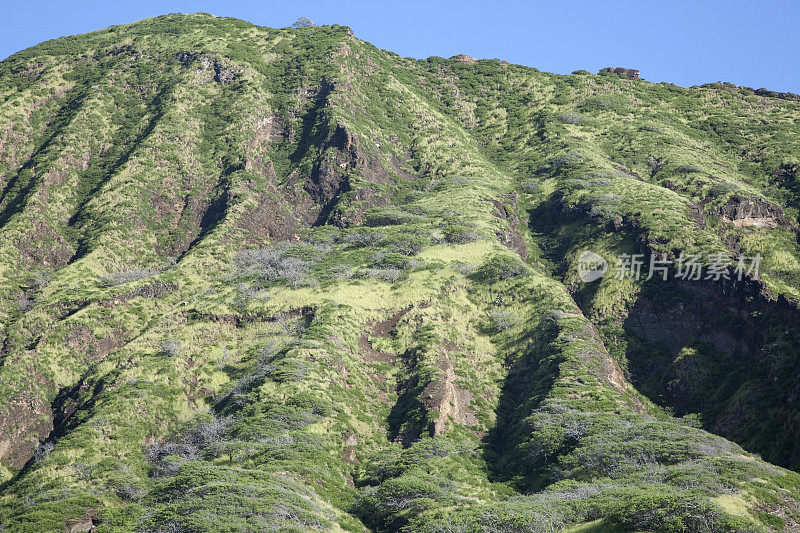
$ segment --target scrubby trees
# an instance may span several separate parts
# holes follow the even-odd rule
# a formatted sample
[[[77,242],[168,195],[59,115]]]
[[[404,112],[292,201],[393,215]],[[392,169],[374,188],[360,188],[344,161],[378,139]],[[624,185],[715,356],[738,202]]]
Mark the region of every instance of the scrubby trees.
[[[317,25],[310,18],[304,17],[299,17],[292,26],[294,28],[316,27]]]

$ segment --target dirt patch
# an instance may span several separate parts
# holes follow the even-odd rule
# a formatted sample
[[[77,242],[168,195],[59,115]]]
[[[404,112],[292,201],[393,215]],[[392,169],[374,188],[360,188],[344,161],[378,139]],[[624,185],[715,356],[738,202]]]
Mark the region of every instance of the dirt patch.
[[[372,329],[375,336],[379,337],[392,338],[394,329],[402,318],[413,308],[409,307],[395,313],[394,315],[385,321],[373,323]]]
[[[367,333],[365,332],[361,334],[359,341],[359,348],[363,359],[367,362],[382,362],[393,363],[397,361],[397,356],[386,352],[382,352],[374,349],[369,341]],[[383,379],[385,383],[385,376]]]
[[[90,350],[87,355],[92,362],[97,362],[102,360],[111,353],[123,347],[126,343],[125,336],[125,332],[119,328],[115,328],[113,333],[111,336],[98,339]]]
[[[90,532],[95,530],[100,521],[98,513],[95,510],[91,509],[80,519],[68,520],[66,522],[66,533]]]
[[[436,436],[444,431],[451,420],[456,423],[468,426],[474,426],[479,423],[470,406],[473,397],[470,392],[461,388],[457,383],[458,376],[454,373],[454,366],[447,350],[444,349],[440,352],[438,366],[442,373],[442,382],[434,381],[429,384],[421,399],[423,404],[430,410],[438,412],[438,416],[433,423],[432,434]]]
[[[356,463],[358,462],[355,451],[355,447],[357,444],[357,438],[355,432],[350,428],[347,433],[343,436],[345,446],[343,451],[342,458],[345,462],[350,463]]]
[[[409,307],[397,312],[387,320],[368,323],[370,331],[372,337],[387,338],[394,338],[394,329],[402,318],[413,308]],[[386,352],[382,352],[374,349],[369,339],[369,332],[363,331],[359,339],[359,347],[363,358],[368,362],[386,362],[394,364],[398,360],[397,356]]]
[[[119,328],[115,328],[111,336],[99,338],[94,335],[88,326],[81,324],[74,324],[69,331],[66,341],[66,345],[78,353],[83,353],[91,362],[97,362],[103,359],[110,353],[122,347],[126,343],[125,338],[125,332]]]
[[[0,461],[13,467],[20,468],[24,466],[33,455],[39,443],[48,436],[53,426],[53,417],[49,405],[43,401],[39,392],[30,388],[19,392],[10,398],[0,414]]]
[[[687,212],[688,217],[694,222],[697,227],[701,229],[705,229],[707,223],[704,215],[701,206],[697,204],[691,204]]]
[[[752,227],[762,229],[774,229],[781,226],[780,222],[776,219],[771,217],[753,217],[745,219],[734,220],[730,220],[723,217],[722,220],[727,223],[732,224],[735,228]]]
[[[287,241],[299,241],[301,230],[313,226],[321,209],[313,203],[309,197],[296,188],[290,185],[279,187],[274,184],[277,180],[271,161],[267,161],[264,170],[266,183],[258,183],[252,180],[244,185],[256,199],[256,205],[237,219],[236,226],[246,230],[245,239],[252,244],[263,244]]]
[[[25,262],[37,265],[49,266],[57,268],[66,265],[75,252],[74,247],[45,220],[38,217],[32,221],[33,230],[24,234],[15,244]]]

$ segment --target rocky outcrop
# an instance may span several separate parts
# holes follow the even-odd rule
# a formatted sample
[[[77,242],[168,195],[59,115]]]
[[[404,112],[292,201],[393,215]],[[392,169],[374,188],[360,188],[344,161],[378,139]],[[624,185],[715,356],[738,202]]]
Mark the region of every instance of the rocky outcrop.
[[[635,69],[631,69],[620,67],[607,67],[600,70],[599,73],[613,73],[618,75],[621,77],[629,79],[639,79],[640,71]]]
[[[459,386],[453,364],[447,350],[443,350],[440,355],[438,368],[444,373],[439,380],[429,383],[422,397],[422,403],[430,410],[439,414],[432,422],[431,432],[433,436],[441,434],[452,421],[467,426],[474,426],[479,423],[470,406],[472,399],[472,394]]]
[[[788,220],[782,207],[778,206],[760,198],[751,198],[740,196],[732,196],[720,210],[720,214],[724,221],[738,227],[775,228],[781,226],[786,228],[793,224]]]
[[[376,192],[369,187],[370,183],[384,185],[392,184],[387,170],[382,163],[380,154],[369,153],[364,149],[360,140],[344,125],[338,124],[329,128],[319,150],[320,155],[305,183],[305,189],[311,196],[315,203],[322,206],[315,224],[332,223],[341,227],[359,224],[364,212],[371,207],[384,203]],[[354,211],[341,204],[344,199],[351,205],[358,203],[360,207]],[[350,178],[355,174],[367,183],[356,183]]]
[[[458,54],[450,58],[460,63],[465,64],[473,64],[477,62],[477,59],[473,57],[463,54]]]
[[[49,434],[52,427],[52,416],[49,405],[43,402],[39,394],[31,391],[20,391],[11,398],[0,416],[0,461],[13,467],[20,468],[33,456],[38,445]]]
[[[494,205],[495,209],[494,215],[499,218],[507,221],[507,228],[496,231],[497,239],[505,246],[519,255],[524,261],[527,257],[527,247],[524,238],[517,228],[520,221],[516,209],[519,199],[517,193],[511,193],[506,198],[509,204],[514,207],[508,209],[501,201],[494,199],[487,200]]]
[[[700,413],[707,429],[737,442],[750,451],[758,452],[769,461],[796,469],[800,464],[800,428],[791,414],[800,412],[800,387],[789,368],[798,368],[800,360],[794,348],[800,340],[800,311],[784,297],[774,298],[759,280],[746,279],[685,281],[671,279],[657,287],[646,287],[637,299],[624,322],[624,328],[629,336],[627,357],[634,385],[656,402],[671,407],[677,414]]]

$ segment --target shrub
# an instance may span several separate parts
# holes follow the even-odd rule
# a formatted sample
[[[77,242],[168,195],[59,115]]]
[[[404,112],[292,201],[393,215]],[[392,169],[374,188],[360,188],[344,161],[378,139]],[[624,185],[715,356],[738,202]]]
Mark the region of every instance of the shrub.
[[[282,244],[271,248],[256,250],[250,250],[239,253],[235,258],[236,276],[248,278],[260,283],[285,282],[295,288],[313,284],[315,280],[311,276],[310,267],[318,261],[322,253],[319,248],[297,245]]]
[[[91,463],[82,461],[75,464],[75,476],[79,479],[85,481],[91,481],[95,469],[95,465]]]
[[[386,234],[382,232],[371,230],[357,230],[346,233],[340,238],[343,243],[357,248],[374,246],[386,238]]]
[[[25,285],[27,290],[31,290],[35,291],[40,290],[48,285],[52,278],[52,274],[45,272],[36,272],[31,274]]]
[[[382,207],[380,208],[373,208],[368,211],[365,216],[365,224],[369,227],[399,225],[415,222],[423,218],[419,215],[413,214],[399,209],[395,207]]]
[[[453,261],[451,264],[451,268],[455,271],[460,273],[463,275],[470,275],[474,273],[478,267],[478,265],[473,263],[467,263],[459,261]]]
[[[487,315],[489,322],[491,331],[498,332],[502,332],[507,330],[514,326],[517,322],[516,316],[507,310],[499,309],[490,311]]]
[[[299,17],[292,26],[294,28],[317,27],[317,25],[310,19],[306,17]]]
[[[365,489],[357,505],[357,512],[365,522],[382,530],[387,529],[395,530],[405,522],[403,510],[411,510],[415,515],[428,509],[445,506],[456,501],[451,494],[453,484],[433,475],[423,473],[409,472],[399,477],[386,480],[375,488],[371,487]]]
[[[556,169],[570,167],[574,167],[580,164],[583,158],[579,153],[573,152],[568,152],[562,156],[554,157],[551,161],[551,166]]]
[[[339,265],[330,269],[329,273],[328,273],[331,278],[338,281],[350,280],[354,277],[355,271],[353,268],[346,265]]]
[[[20,312],[25,313],[29,311],[34,307],[35,303],[34,299],[25,293],[21,293],[16,299],[16,303],[17,307]]]
[[[692,165],[682,165],[678,166],[676,170],[679,172],[687,174],[696,173],[700,173],[701,171],[700,169]]]
[[[417,255],[426,245],[430,244],[430,238],[421,233],[408,233],[396,234],[381,241],[381,246],[387,247],[390,251],[410,256]]]
[[[466,225],[456,224],[448,224],[443,230],[446,241],[453,244],[463,244],[477,241],[479,237],[474,228]]]
[[[412,266],[412,261],[405,255],[393,252],[380,252],[373,257],[376,266],[383,268],[391,268],[401,270],[406,269]]]
[[[513,277],[521,275],[528,272],[528,268],[521,260],[518,256],[502,255],[495,255],[479,268],[476,271],[473,275],[479,281],[490,283],[504,280]]]
[[[618,113],[622,113],[626,112],[629,106],[629,102],[623,98],[618,96],[598,96],[596,97],[592,97],[583,102],[579,107],[580,110],[585,112],[602,111],[610,111]]]
[[[589,211],[589,216],[606,220],[616,220],[620,222],[622,221],[622,213],[620,209],[620,203],[621,197],[613,194],[603,194],[594,200]]]
[[[244,282],[237,284],[237,291],[240,298],[245,305],[248,300],[253,300],[268,301],[270,297],[268,294],[262,293],[261,289],[254,287],[247,283]]]
[[[149,269],[142,269],[138,270],[135,270],[103,274],[100,278],[100,285],[104,287],[113,287],[134,281],[154,276],[158,274],[159,270]]]
[[[161,342],[159,348],[160,354],[165,355],[171,357],[178,357],[181,351],[182,345],[181,341],[176,339],[166,339]]]
[[[389,282],[397,282],[402,276],[402,270],[389,267],[391,268],[372,268],[364,270],[363,272],[365,276]]]
[[[529,194],[533,194],[537,192],[540,185],[541,185],[541,181],[534,178],[530,178],[525,180],[520,183],[520,189],[524,192]]]
[[[698,495],[692,495],[688,493],[660,492],[654,489],[640,489],[635,491],[631,490],[626,494],[620,494],[610,502],[606,520],[611,524],[615,524],[630,530],[643,531],[735,531],[748,523],[737,523],[738,519],[726,515],[715,505]]]
[[[303,380],[309,371],[308,364],[303,360],[292,358],[286,358],[280,360],[275,363],[274,368],[270,373],[270,377],[277,382],[297,382]]]
[[[577,124],[586,120],[588,120],[583,116],[577,113],[571,112],[556,115],[556,119],[563,123],[568,124]]]

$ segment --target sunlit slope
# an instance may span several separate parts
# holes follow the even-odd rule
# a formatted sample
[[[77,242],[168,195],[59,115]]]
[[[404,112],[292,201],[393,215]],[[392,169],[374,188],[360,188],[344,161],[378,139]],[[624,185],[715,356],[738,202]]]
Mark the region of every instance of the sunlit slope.
[[[607,529],[701,531],[792,529],[800,523],[800,480],[798,466],[795,333],[798,272],[796,188],[800,103],[724,85],[690,89],[588,74],[557,76],[493,60],[404,59],[358,40],[343,26],[275,30],[202,14],[166,16],[37,45],[0,63],[0,300],[2,363],[0,367],[0,522],[12,531],[44,531],[93,526],[99,531],[398,530],[418,531]],[[575,272],[576,255],[588,248],[614,261],[619,253],[762,255],[762,278],[732,292],[724,282],[681,283],[607,278],[582,284]]]

